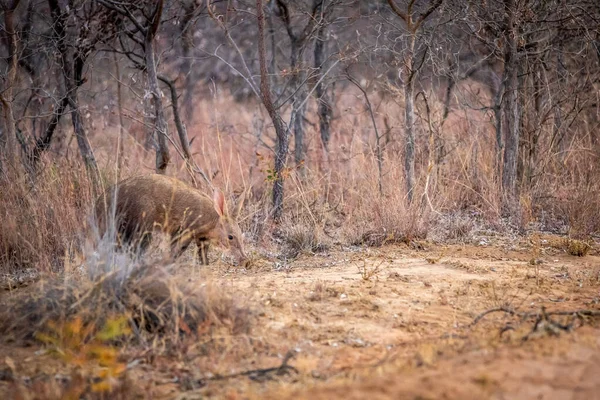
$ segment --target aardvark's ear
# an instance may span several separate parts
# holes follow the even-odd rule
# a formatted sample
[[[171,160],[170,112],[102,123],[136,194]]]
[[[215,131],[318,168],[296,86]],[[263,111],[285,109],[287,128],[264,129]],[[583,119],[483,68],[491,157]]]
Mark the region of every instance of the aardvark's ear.
[[[213,197],[214,207],[219,216],[224,216],[225,214],[225,201],[223,193],[218,189],[214,189]]]

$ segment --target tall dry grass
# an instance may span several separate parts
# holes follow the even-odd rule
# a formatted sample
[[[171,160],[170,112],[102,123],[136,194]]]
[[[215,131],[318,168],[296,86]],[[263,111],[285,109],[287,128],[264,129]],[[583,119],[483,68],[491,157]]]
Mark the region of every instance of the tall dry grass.
[[[495,140],[492,123],[484,113],[470,110],[456,110],[441,124],[441,103],[431,94],[431,116],[437,148],[430,148],[425,121],[419,125],[417,139],[417,185],[414,204],[407,206],[403,176],[403,159],[401,106],[388,98],[372,93],[384,146],[380,193],[374,134],[369,115],[360,97],[347,89],[337,97],[329,154],[325,153],[321,145],[312,101],[307,114],[306,159],[298,167],[291,161],[287,172],[284,222],[272,227],[270,215],[271,184],[270,176],[273,160],[274,135],[267,116],[256,102],[241,104],[222,94],[202,98],[197,102],[193,121],[187,121],[195,161],[228,195],[232,203],[244,192],[247,200],[240,223],[250,243],[258,247],[279,246],[289,256],[304,251],[315,252],[340,244],[376,245],[391,241],[405,241],[425,237],[433,225],[465,220],[450,236],[456,236],[474,221],[496,230],[513,229],[522,232],[527,229],[551,230],[584,238],[599,233],[600,220],[597,215],[600,165],[597,145],[588,139],[587,123],[573,128],[573,139],[565,154],[551,151],[551,143],[539,141],[538,176],[520,188],[520,201],[509,220],[504,221],[500,180],[496,163]],[[89,233],[87,225],[93,199],[90,184],[80,164],[49,155],[40,173],[33,183],[24,172],[12,170],[1,177],[0,212],[4,219],[0,235],[0,269],[6,273],[29,267],[44,271],[58,271],[64,261],[78,252]],[[116,178],[153,172],[155,156],[144,148],[144,128],[138,119],[128,120],[123,139],[123,153],[117,151],[119,128],[114,114],[90,107],[95,129],[89,132],[106,185],[113,184]],[[193,181],[176,149],[172,149],[172,163],[168,173],[189,182]],[[194,176],[199,189],[209,191],[200,177]],[[435,164],[428,168],[432,151]],[[116,158],[120,153],[125,158],[119,162]]]
[[[23,170],[18,168],[7,169],[0,177],[0,213],[2,220],[0,231],[0,273],[9,273],[28,268],[32,268],[42,272],[58,271],[70,257],[81,248],[83,238],[82,233],[86,230],[87,222],[86,217],[92,201],[92,196],[90,184],[83,167],[59,161],[45,168],[33,178]]]

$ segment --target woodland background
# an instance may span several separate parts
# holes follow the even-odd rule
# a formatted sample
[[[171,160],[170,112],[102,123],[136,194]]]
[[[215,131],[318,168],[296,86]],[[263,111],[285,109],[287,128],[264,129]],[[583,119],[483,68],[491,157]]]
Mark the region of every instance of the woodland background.
[[[378,244],[430,236],[451,239],[477,227],[508,232],[545,230],[590,240],[598,231],[600,148],[599,138],[600,12],[594,0],[511,1],[395,0],[227,1],[3,0],[0,50],[2,122],[1,127],[0,260],[4,269],[25,266],[47,269],[61,264],[65,256],[80,249],[94,197],[118,178],[155,171],[176,175],[207,192],[211,184],[226,189],[232,202],[244,192],[250,194],[241,223],[251,244],[298,242],[309,249],[333,243]]]

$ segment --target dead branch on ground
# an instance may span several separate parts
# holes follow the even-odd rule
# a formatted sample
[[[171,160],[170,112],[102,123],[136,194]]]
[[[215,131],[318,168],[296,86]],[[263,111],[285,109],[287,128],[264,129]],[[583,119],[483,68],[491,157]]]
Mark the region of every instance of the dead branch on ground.
[[[478,323],[486,316],[493,313],[501,312],[508,315],[519,318],[519,325],[528,321],[534,320],[532,330],[522,337],[523,342],[542,333],[547,333],[551,335],[558,335],[562,332],[569,332],[582,325],[586,318],[596,318],[600,317],[600,310],[583,309],[570,311],[547,311],[543,305],[539,311],[533,312],[519,312],[509,307],[504,306],[487,310],[477,315],[473,321],[468,327],[470,328]],[[554,316],[568,316],[572,317],[568,323],[562,323],[550,317]],[[516,329],[512,325],[508,324],[501,329],[500,334],[501,335],[508,330],[512,330]],[[577,320],[582,324],[576,325]]]

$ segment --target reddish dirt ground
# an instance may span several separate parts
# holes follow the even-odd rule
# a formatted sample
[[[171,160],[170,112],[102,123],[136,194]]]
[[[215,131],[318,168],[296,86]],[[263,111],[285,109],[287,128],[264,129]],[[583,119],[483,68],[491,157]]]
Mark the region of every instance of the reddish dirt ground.
[[[563,324],[574,324],[570,331],[558,330],[543,322],[534,330],[534,318],[544,307],[547,311],[600,310],[600,256],[571,257],[549,241],[534,249],[529,241],[522,242],[441,246],[427,243],[421,251],[398,245],[368,250],[341,250],[319,255],[304,255],[289,263],[259,263],[253,270],[247,271],[219,266],[210,270],[211,280],[236,294],[254,311],[255,319],[250,333],[234,340],[221,338],[225,344],[221,353],[208,356],[184,356],[179,359],[147,359],[133,366],[127,374],[140,397],[191,399],[208,397],[261,399],[304,398],[313,400],[338,398],[351,399],[600,399],[600,325],[592,318],[550,317]],[[4,344],[0,364],[15,363],[19,376],[51,375],[62,369],[60,363],[34,348],[15,348]],[[184,382],[207,377],[202,371],[227,374],[253,369],[279,366],[289,350],[295,355],[289,362],[298,372],[262,379],[242,376],[224,380],[210,380],[195,385]],[[473,326],[473,321],[480,313],[499,307],[533,314],[532,318],[521,318],[501,312],[488,314]],[[181,271],[182,277],[199,283],[207,278],[196,269]],[[0,379],[0,396],[10,398],[11,384]]]

